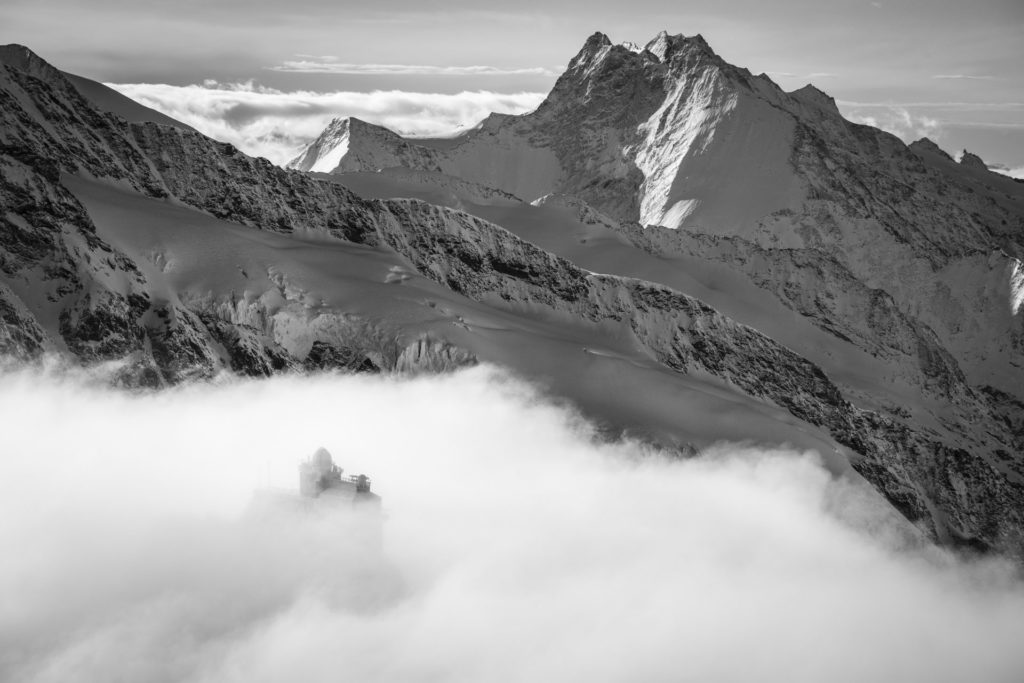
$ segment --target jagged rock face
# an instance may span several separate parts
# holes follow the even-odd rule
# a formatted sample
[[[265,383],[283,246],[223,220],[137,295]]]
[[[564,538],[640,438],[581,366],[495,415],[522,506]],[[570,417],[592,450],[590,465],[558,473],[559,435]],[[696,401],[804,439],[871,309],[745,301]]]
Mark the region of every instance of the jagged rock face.
[[[364,216],[367,207],[343,188],[282,171],[261,159],[253,159],[184,127],[127,122],[96,110],[58,70],[23,48],[3,52],[13,54],[14,66],[0,64],[0,89],[4,96],[0,119],[0,349],[5,356],[32,360],[47,352],[69,352],[85,362],[128,359],[119,381],[127,385],[155,386],[208,377],[225,370],[258,376],[302,365],[263,331],[238,320],[210,316],[205,306],[192,311],[181,302],[153,301],[145,278],[132,260],[102,240],[82,204],[60,182],[61,174],[82,174],[114,181],[157,200],[170,196],[239,222],[281,232],[302,231],[372,242],[379,239]]]
[[[494,115],[447,145],[438,148],[404,139],[385,129],[355,120],[336,120],[290,167],[297,169],[336,172],[375,170],[397,166],[438,171],[481,182],[529,200],[554,192],[576,195],[618,219],[676,226],[685,219],[729,221],[786,207],[798,188],[790,173],[780,176],[775,166],[788,160],[794,124],[773,109],[787,96],[764,79],[756,79],[720,60],[701,37],[659,35],[643,49],[614,45],[600,32],[589,39],[537,111],[520,117]],[[746,189],[761,186],[765,200],[752,207],[749,196],[741,203],[712,191],[727,176]],[[796,98],[787,104],[794,109],[820,109],[821,101]],[[720,159],[739,155],[748,163],[722,164]]]
[[[441,210],[421,202],[403,202],[409,205],[409,214],[397,213],[400,229],[385,227],[385,239],[392,243],[424,274],[480,301],[496,295],[513,306],[544,306],[601,324],[623,323],[658,362],[681,373],[704,373],[725,378],[747,393],[783,406],[800,419],[825,428],[841,443],[861,454],[853,465],[908,518],[933,537],[953,545],[977,549],[998,548],[1019,558],[1024,550],[1024,485],[1009,479],[982,456],[993,445],[973,443],[977,453],[950,445],[927,430],[916,431],[899,420],[855,407],[817,366],[754,330],[729,319],[696,300],[673,290],[637,280],[587,273],[481,220],[459,215],[455,221],[440,220]],[[1014,443],[1020,433],[997,427],[992,419],[987,423],[1000,433],[995,444]],[[1019,421],[1024,415],[996,398],[995,403],[1008,411],[1003,422]],[[988,413],[993,408],[975,403],[975,416]],[[948,360],[942,357],[930,361],[940,365]],[[964,443],[972,443],[966,434],[960,437]]]
[[[787,94],[767,78],[724,63],[701,37],[661,34],[644,46],[614,45],[603,33],[591,35],[537,111],[521,116],[493,116],[443,148],[423,145],[361,122],[335,122],[331,130],[351,129],[340,155],[327,132],[314,146],[325,170],[337,156],[336,172],[406,166],[472,179],[532,200],[552,192],[575,196],[616,220],[678,228],[723,238],[724,252],[703,244],[699,256],[735,264],[771,262],[754,280],[776,294],[805,280],[808,287],[823,281],[818,267],[831,262],[837,271],[823,278],[834,283],[845,281],[862,293],[852,311],[839,306],[819,317],[825,329],[851,328],[844,318],[872,318],[870,334],[882,332],[911,356],[950,356],[971,385],[991,385],[1021,397],[1024,390],[1024,326],[1020,312],[1021,288],[1016,279],[1024,253],[1024,193],[1016,183],[988,172],[971,154],[959,166],[928,140],[908,148],[894,136],[843,120],[831,97],[810,86]],[[882,318],[889,318],[897,329],[885,330]],[[807,252],[794,259],[792,249]]]
[[[408,346],[403,351],[397,360],[396,369],[401,372],[410,373],[419,373],[426,372],[433,373],[446,372],[477,364],[478,359],[467,351],[444,341],[427,337],[421,337]]]
[[[208,376],[225,370],[254,375],[310,367],[441,369],[473,362],[472,356],[443,341],[418,338],[405,345],[391,336],[347,335],[353,319],[341,310],[269,310],[268,300],[290,301],[287,280],[262,295],[212,299],[167,296],[145,278],[142,266],[99,238],[87,212],[65,186],[68,175],[100,179],[153,201],[167,199],[258,230],[376,246],[381,253],[397,254],[419,274],[470,300],[504,311],[536,310],[548,321],[567,321],[591,332],[607,330],[630,340],[652,363],[676,373],[712,377],[735,390],[787,409],[796,418],[820,427],[859,454],[854,465],[912,521],[934,538],[997,548],[1024,559],[1024,498],[1021,487],[959,441],[952,445],[916,425],[854,407],[821,369],[791,350],[682,293],[648,282],[587,272],[493,224],[454,210],[417,201],[364,201],[336,185],[277,168],[185,129],[144,122],[131,124],[97,110],[58,74],[41,77],[7,66],[1,74],[0,229],[0,345],[28,357],[52,346],[89,360],[129,356],[125,383],[152,386]],[[673,175],[672,159],[640,154],[652,115],[665,105],[658,93],[681,88],[723,97],[723,117],[746,106],[740,98],[731,104],[724,84],[745,75],[719,62],[701,40],[661,36],[641,51],[612,46],[598,35],[574,61],[573,72],[606,74],[590,94],[571,91],[577,81],[567,80],[533,118],[491,117],[472,138],[489,142],[444,155],[489,177],[520,178],[504,191],[528,198],[555,177],[576,196],[544,200],[561,202],[589,220],[607,221],[579,198],[607,196],[613,213],[634,184],[647,182],[638,164],[663,169],[671,181],[662,206],[680,205],[672,188],[693,188]],[[950,383],[950,394],[962,383],[940,346],[912,344],[927,335],[881,295],[846,327],[870,339],[872,327],[894,328],[880,346],[917,354],[931,376]],[[562,147],[548,145],[534,121],[558,119],[581,96],[593,122],[608,116],[637,131],[622,139],[582,129]],[[999,418],[990,422],[1000,439],[1019,438],[1018,412],[994,389],[986,398]],[[766,283],[832,263],[814,258],[787,262],[788,270],[766,269]],[[676,142],[689,152],[714,139],[714,124]],[[809,111],[826,111],[828,102],[811,91],[793,101]],[[689,75],[696,63],[707,77],[683,86],[673,70]],[[624,67],[645,75],[642,83],[612,77]],[[637,152],[626,161],[605,150],[631,147]],[[628,211],[644,210],[643,192]],[[587,151],[565,162],[575,144]],[[749,244],[766,251],[773,248],[751,238]],[[285,322],[302,333],[281,334]],[[672,107],[659,116],[685,116]],[[705,205],[687,205],[688,218]],[[488,145],[497,145],[501,155],[491,158]],[[807,305],[806,299],[793,295],[793,306]],[[762,81],[748,78],[751,94]]]
[[[987,171],[989,166],[978,156],[965,150],[963,152],[960,163],[966,167],[982,171]]]
[[[907,146],[890,134],[844,121],[831,98],[811,86],[786,94],[767,78],[726,64],[698,37],[660,35],[644,47],[614,45],[601,33],[590,38],[536,112],[519,117],[493,116],[446,148],[422,147],[383,131],[350,140],[337,171],[372,170],[398,165],[471,178],[530,200],[554,192],[578,202],[580,220],[595,210],[617,222],[639,223],[647,229],[622,228],[639,247],[664,255],[683,254],[727,264],[825,331],[893,364],[899,377],[931,399],[948,402],[966,423],[1001,410],[1017,416],[1016,404],[1024,395],[1024,265],[1024,194],[1017,183],[987,171],[981,161],[966,155],[960,165],[928,139]],[[921,481],[932,459],[956,469],[963,449],[915,444],[909,436],[895,441],[918,455],[897,479]],[[961,430],[949,438],[991,458],[1013,446],[1012,431],[988,441]],[[898,455],[883,447],[882,466],[864,465],[877,482],[882,471],[893,472]],[[552,152],[558,168],[536,164],[540,174],[522,160],[536,158]],[[487,156],[509,160],[500,170],[465,161]],[[935,491],[945,490],[958,475],[933,484]],[[984,393],[1003,397],[992,407]],[[522,174],[530,175],[531,187],[521,186]],[[914,496],[889,487],[893,497]],[[892,416],[902,419],[896,404]]]
[[[298,170],[325,173],[396,167],[406,167],[427,170],[439,170],[433,159],[432,150],[407,143],[398,135],[384,128],[372,125],[355,118],[339,118],[333,120],[323,132],[301,155],[287,165]]]

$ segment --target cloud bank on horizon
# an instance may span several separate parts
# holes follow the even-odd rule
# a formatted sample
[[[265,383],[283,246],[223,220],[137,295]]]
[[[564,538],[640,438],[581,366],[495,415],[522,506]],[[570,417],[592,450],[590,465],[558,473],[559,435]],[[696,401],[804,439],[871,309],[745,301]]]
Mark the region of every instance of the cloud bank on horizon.
[[[56,681],[335,681],[340,676],[360,681],[693,680],[1017,682],[1024,668],[1024,587],[1008,566],[994,561],[969,564],[907,545],[875,495],[849,482],[832,480],[810,452],[723,445],[696,459],[670,460],[636,443],[600,443],[592,426],[516,379],[485,366],[448,376],[401,379],[352,376],[281,377],[260,381],[233,380],[142,395],[113,391],[88,377],[8,371],[0,383],[0,414],[8,415],[0,471],[0,628],[0,679],[37,683]],[[255,491],[295,486],[295,463],[323,444],[348,471],[370,473],[385,506],[383,556],[361,549],[349,534],[359,522],[331,515],[294,514],[288,505],[253,505]]]
[[[362,75],[393,75],[492,76],[523,75],[557,76],[560,71],[541,67],[527,67],[507,68],[483,65],[449,66],[405,64],[381,64],[347,63],[330,56],[317,57],[309,56],[298,60],[287,60],[278,66],[269,67],[269,70],[290,73],[308,73]]]
[[[883,104],[904,101],[1019,102],[1024,91],[1022,36],[1024,29],[1024,4],[1017,0],[823,3],[817,0],[732,0],[691,0],[683,5],[662,0],[569,0],[557,3],[529,0],[498,6],[460,0],[439,0],[428,7],[412,0],[394,0],[386,5],[312,0],[284,3],[262,0],[168,3],[157,0],[104,0],[85,4],[77,0],[8,0],[0,5],[0,42],[24,42],[60,68],[104,82],[189,84],[209,77],[225,84],[255,80],[284,92],[383,91],[430,92],[540,92],[549,88],[557,65],[565,65],[593,30],[604,30],[617,41],[630,40],[642,44],[662,30],[703,35],[725,60],[753,71],[774,73],[787,90],[816,82],[838,99]],[[968,118],[959,113],[910,108],[910,116],[938,121],[948,150],[968,148],[990,162],[1016,167],[1024,165],[1024,112],[982,110]]]
[[[208,81],[201,85],[177,86],[162,84],[105,84],[133,99],[191,126],[210,137],[233,144],[247,154],[264,157],[281,166],[292,159],[336,117],[353,116],[391,129],[402,134],[421,137],[447,135],[477,124],[492,112],[518,114],[534,109],[544,99],[544,94],[531,92],[501,93],[486,91],[469,91],[450,94],[400,91],[285,92],[252,83],[228,84]]]
[[[523,114],[537,107],[547,94],[542,92],[519,92],[467,91],[447,94],[395,90],[318,92],[310,91],[283,91],[254,83],[221,83],[210,79],[201,85],[177,86],[162,84],[105,84],[142,103],[183,122],[216,139],[231,143],[249,155],[264,157],[281,166],[291,160],[336,117],[353,116],[391,129],[401,134],[422,137],[449,135],[477,124],[491,113]],[[839,100],[837,104],[847,119],[891,132],[908,143],[928,136],[955,155],[962,147],[977,151],[962,131],[964,127],[1020,136],[1024,134],[1024,124],[1000,123],[991,116],[1024,116],[1024,102],[950,102],[877,103]],[[993,163],[990,168],[1011,177],[1024,178],[1024,164]],[[339,65],[345,68],[420,69],[428,67],[393,65]],[[964,116],[974,120],[964,124],[957,121]]]

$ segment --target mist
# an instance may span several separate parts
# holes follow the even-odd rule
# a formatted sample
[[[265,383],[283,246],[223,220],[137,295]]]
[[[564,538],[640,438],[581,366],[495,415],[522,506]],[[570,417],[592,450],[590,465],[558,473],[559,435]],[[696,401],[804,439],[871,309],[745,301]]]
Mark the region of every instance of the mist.
[[[543,93],[527,92],[505,93],[486,91],[466,91],[450,94],[393,90],[365,92],[285,92],[253,83],[221,83],[209,81],[201,85],[179,86],[146,83],[130,84],[106,83],[132,99],[191,126],[202,133],[221,141],[232,143],[248,155],[263,156],[279,166],[289,162],[320,134],[333,118],[351,116],[389,128],[401,134],[421,137],[452,134],[477,124],[493,112],[519,114],[532,110],[543,100]]]
[[[594,428],[567,406],[500,370],[484,366],[450,375],[406,379],[331,375],[214,382],[143,395],[114,390],[90,374],[19,369],[0,375],[0,681],[523,681],[527,680],[864,681],[1020,681],[1024,674],[1024,588],[1011,565],[995,560],[969,562],[900,542],[884,505],[854,482],[831,479],[815,454],[724,443],[693,459],[673,459],[639,443],[600,441]],[[343,513],[297,514],[287,503],[297,492],[296,464],[322,445],[348,473],[366,472],[383,500],[383,548],[360,544],[360,526],[374,521]]]

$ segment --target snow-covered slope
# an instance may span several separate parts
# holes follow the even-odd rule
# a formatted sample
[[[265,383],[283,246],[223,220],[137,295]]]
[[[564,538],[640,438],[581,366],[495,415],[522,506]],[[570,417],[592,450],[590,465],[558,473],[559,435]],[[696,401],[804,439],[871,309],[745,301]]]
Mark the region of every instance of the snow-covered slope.
[[[337,119],[290,167],[331,172],[370,171],[397,166],[438,171],[474,180],[531,200],[552,192],[575,194],[618,218],[674,227],[688,221],[725,223],[754,219],[799,200],[799,185],[792,172],[779,174],[792,152],[794,120],[781,106],[793,109],[809,108],[801,99],[788,97],[764,77],[756,78],[721,61],[700,36],[689,38],[662,33],[640,50],[612,44],[604,34],[592,35],[537,111],[523,116],[494,115],[439,149],[401,138],[385,129],[354,120]],[[737,195],[723,196],[722,181],[747,189],[741,202]]]
[[[503,124],[514,117],[492,115],[473,130],[443,146],[434,146],[415,140],[407,140],[387,129],[352,118],[335,119],[305,151],[287,166],[298,170],[328,173],[340,173],[356,171],[376,171],[398,167],[425,171],[440,172],[495,188],[513,195],[532,198],[548,192],[563,174],[558,158],[552,150],[543,145],[535,145],[521,135],[519,130]]]
[[[226,368],[255,375],[303,367],[446,367],[478,358],[507,365],[577,403],[614,433],[626,431],[684,448],[724,438],[793,443],[820,451],[837,474],[862,475],[924,533],[953,545],[996,548],[1024,557],[1024,489],[1011,467],[993,465],[989,453],[1015,438],[1015,413],[1009,400],[978,404],[983,428],[962,432],[934,430],[930,411],[867,410],[802,353],[645,274],[653,261],[640,261],[638,274],[593,273],[490,221],[485,213],[533,209],[601,223],[606,239],[642,255],[640,237],[575,198],[526,206],[515,199],[533,192],[490,192],[474,182],[450,180],[441,168],[393,174],[405,188],[444,193],[485,217],[413,199],[369,200],[311,175],[283,170],[184,128],[147,122],[133,123],[96,109],[61,73],[4,66],[0,74],[0,286],[0,343],[7,354],[31,358],[46,350],[65,351],[87,361],[131,359],[124,381],[153,384],[210,376]],[[461,157],[479,164],[482,178],[516,175],[539,159],[569,158],[528,143],[507,159],[488,156],[484,145]],[[523,141],[495,117],[474,133],[482,139]],[[520,179],[521,190],[543,185],[540,173]],[[368,186],[393,177],[361,175]],[[376,320],[394,331],[382,336],[371,325]],[[588,145],[588,128],[581,127],[576,142]],[[596,53],[618,54],[595,40]],[[752,297],[755,290],[738,286],[733,291]],[[583,166],[600,158],[575,155]],[[458,145],[423,148],[452,152]],[[607,115],[595,102],[593,116]]]
[[[613,43],[601,33],[592,35],[537,111],[521,116],[493,116],[442,148],[421,145],[374,126],[372,134],[349,137],[336,165],[327,138],[316,142],[317,155],[338,173],[405,167],[448,174],[501,189],[529,201],[553,192],[577,197],[616,220],[683,230],[684,235],[651,237],[659,249],[724,262],[802,313],[825,305],[818,317],[824,328],[850,328],[847,319],[876,315],[888,306],[926,341],[933,336],[973,385],[990,386],[1024,399],[1024,335],[1016,276],[1024,253],[1024,186],[985,169],[983,163],[958,164],[919,145],[909,148],[890,134],[843,120],[830,97],[811,86],[787,94],[764,75],[755,76],[720,59],[701,37],[659,34],[642,49]],[[835,270],[824,279],[862,291],[861,302],[807,302],[806,297],[823,283],[819,268]]]

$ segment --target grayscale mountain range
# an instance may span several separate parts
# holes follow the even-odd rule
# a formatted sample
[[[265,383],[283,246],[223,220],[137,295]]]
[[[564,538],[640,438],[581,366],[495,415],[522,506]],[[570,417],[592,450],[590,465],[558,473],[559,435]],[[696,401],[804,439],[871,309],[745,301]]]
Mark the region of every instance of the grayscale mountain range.
[[[965,552],[996,552],[1024,562],[1024,188],[967,152],[959,163],[927,138],[908,146],[889,133],[843,119],[830,96],[811,86],[791,92],[722,60],[701,36],[660,34],[643,46],[615,44],[600,32],[590,37],[535,112],[493,116],[449,139],[412,139],[354,118],[336,119],[285,169],[213,140],[96,82],[63,72],[21,45],[0,47],[0,353],[25,362],[55,354],[89,365],[117,361],[116,382],[127,387],[158,388],[230,373],[253,376],[338,369],[360,372],[443,372],[484,361],[510,369],[577,407],[609,435],[629,435],[689,455],[723,439],[784,443],[821,452],[832,473],[868,482],[909,523],[907,532]]]

